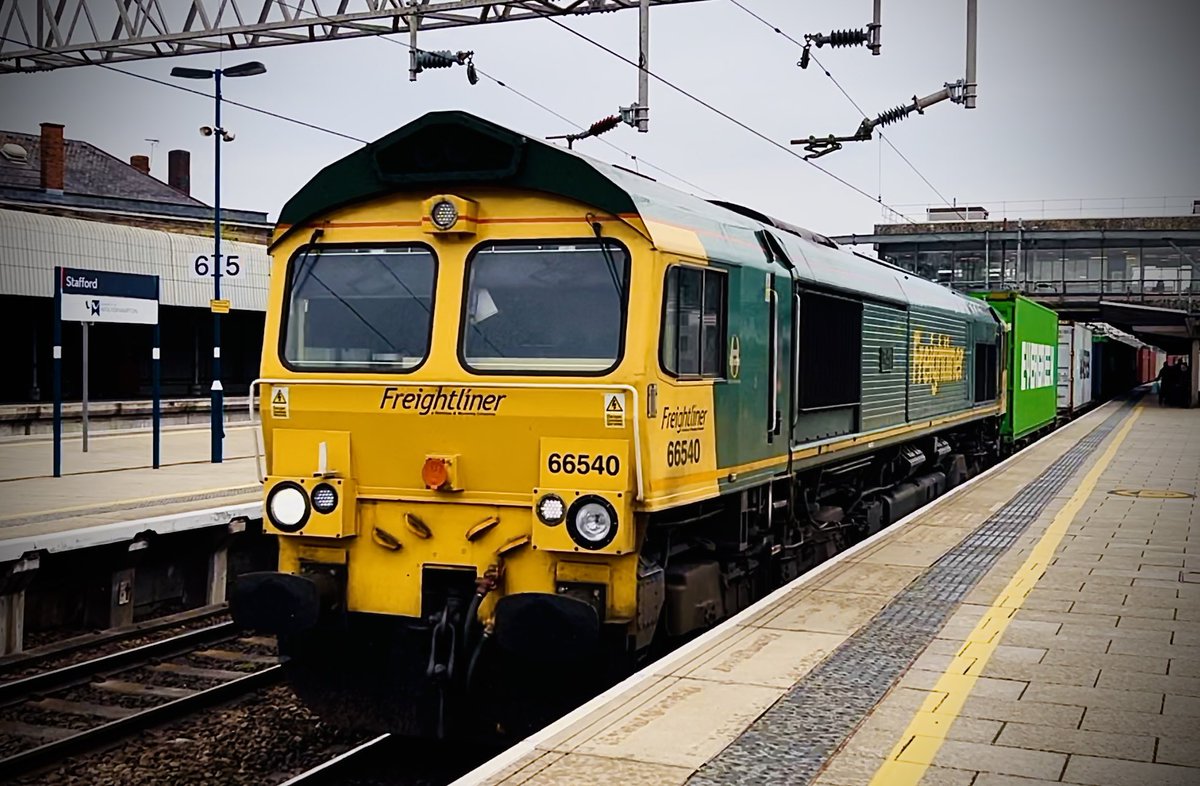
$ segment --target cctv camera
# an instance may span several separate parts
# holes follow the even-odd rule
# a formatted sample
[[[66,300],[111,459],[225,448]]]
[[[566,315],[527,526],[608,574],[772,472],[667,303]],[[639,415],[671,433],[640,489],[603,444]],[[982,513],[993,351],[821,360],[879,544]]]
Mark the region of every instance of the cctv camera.
[[[208,137],[213,134],[213,128],[209,126],[201,126],[199,130],[202,136]]]
[[[222,131],[222,138],[224,142],[230,142],[234,141],[235,137],[234,133]]]

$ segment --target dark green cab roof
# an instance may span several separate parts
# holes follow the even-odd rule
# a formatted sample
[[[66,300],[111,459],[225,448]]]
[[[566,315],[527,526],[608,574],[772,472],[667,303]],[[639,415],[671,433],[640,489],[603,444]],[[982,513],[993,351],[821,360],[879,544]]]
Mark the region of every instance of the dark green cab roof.
[[[691,230],[700,241],[709,259],[720,263],[756,267],[787,275],[790,268],[798,281],[903,304],[917,304],[990,318],[987,306],[899,269],[844,251],[826,238],[735,204],[711,202],[660,184],[654,180],[511,130],[463,111],[431,112],[325,167],[285,204],[280,213],[277,243],[292,231],[334,210],[397,192],[427,187],[442,190],[458,186],[493,185],[560,196],[615,216],[640,215],[659,251],[686,254],[689,249],[672,247],[674,234],[655,231],[655,223]],[[766,234],[776,241],[774,249],[767,248]]]

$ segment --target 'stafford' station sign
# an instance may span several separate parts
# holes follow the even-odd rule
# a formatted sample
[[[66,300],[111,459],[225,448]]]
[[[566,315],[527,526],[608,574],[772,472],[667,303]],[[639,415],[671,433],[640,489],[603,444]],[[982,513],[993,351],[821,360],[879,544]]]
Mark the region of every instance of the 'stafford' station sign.
[[[158,323],[159,280],[157,276],[62,268],[60,272],[61,318],[68,321],[148,324]]]

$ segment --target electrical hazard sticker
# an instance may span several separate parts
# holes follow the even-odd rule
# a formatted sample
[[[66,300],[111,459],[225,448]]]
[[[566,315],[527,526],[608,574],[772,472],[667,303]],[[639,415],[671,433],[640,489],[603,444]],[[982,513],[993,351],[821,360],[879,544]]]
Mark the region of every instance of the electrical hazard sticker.
[[[289,389],[286,387],[276,387],[271,394],[271,414],[274,419],[289,419]]]
[[[625,428],[625,414],[624,393],[605,393],[604,402],[604,419],[606,428]]]

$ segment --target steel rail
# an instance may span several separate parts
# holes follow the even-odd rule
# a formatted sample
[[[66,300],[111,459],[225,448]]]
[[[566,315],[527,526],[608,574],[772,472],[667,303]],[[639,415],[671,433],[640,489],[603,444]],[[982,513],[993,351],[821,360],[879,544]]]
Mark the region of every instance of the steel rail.
[[[281,680],[282,665],[272,665],[243,677],[146,709],[141,712],[15,754],[0,760],[0,771],[10,778],[25,774],[66,758],[80,754],[176,718],[222,702]]]
[[[153,659],[168,658],[185,654],[200,645],[235,638],[238,632],[237,626],[231,620],[216,625],[187,632],[176,636],[16,680],[0,683],[0,707],[24,700],[32,694],[63,689],[87,681],[100,674],[132,668]]]
[[[315,786],[321,784],[342,782],[350,769],[358,765],[362,759],[379,750],[392,738],[392,734],[384,733],[287,780],[280,786]]]

